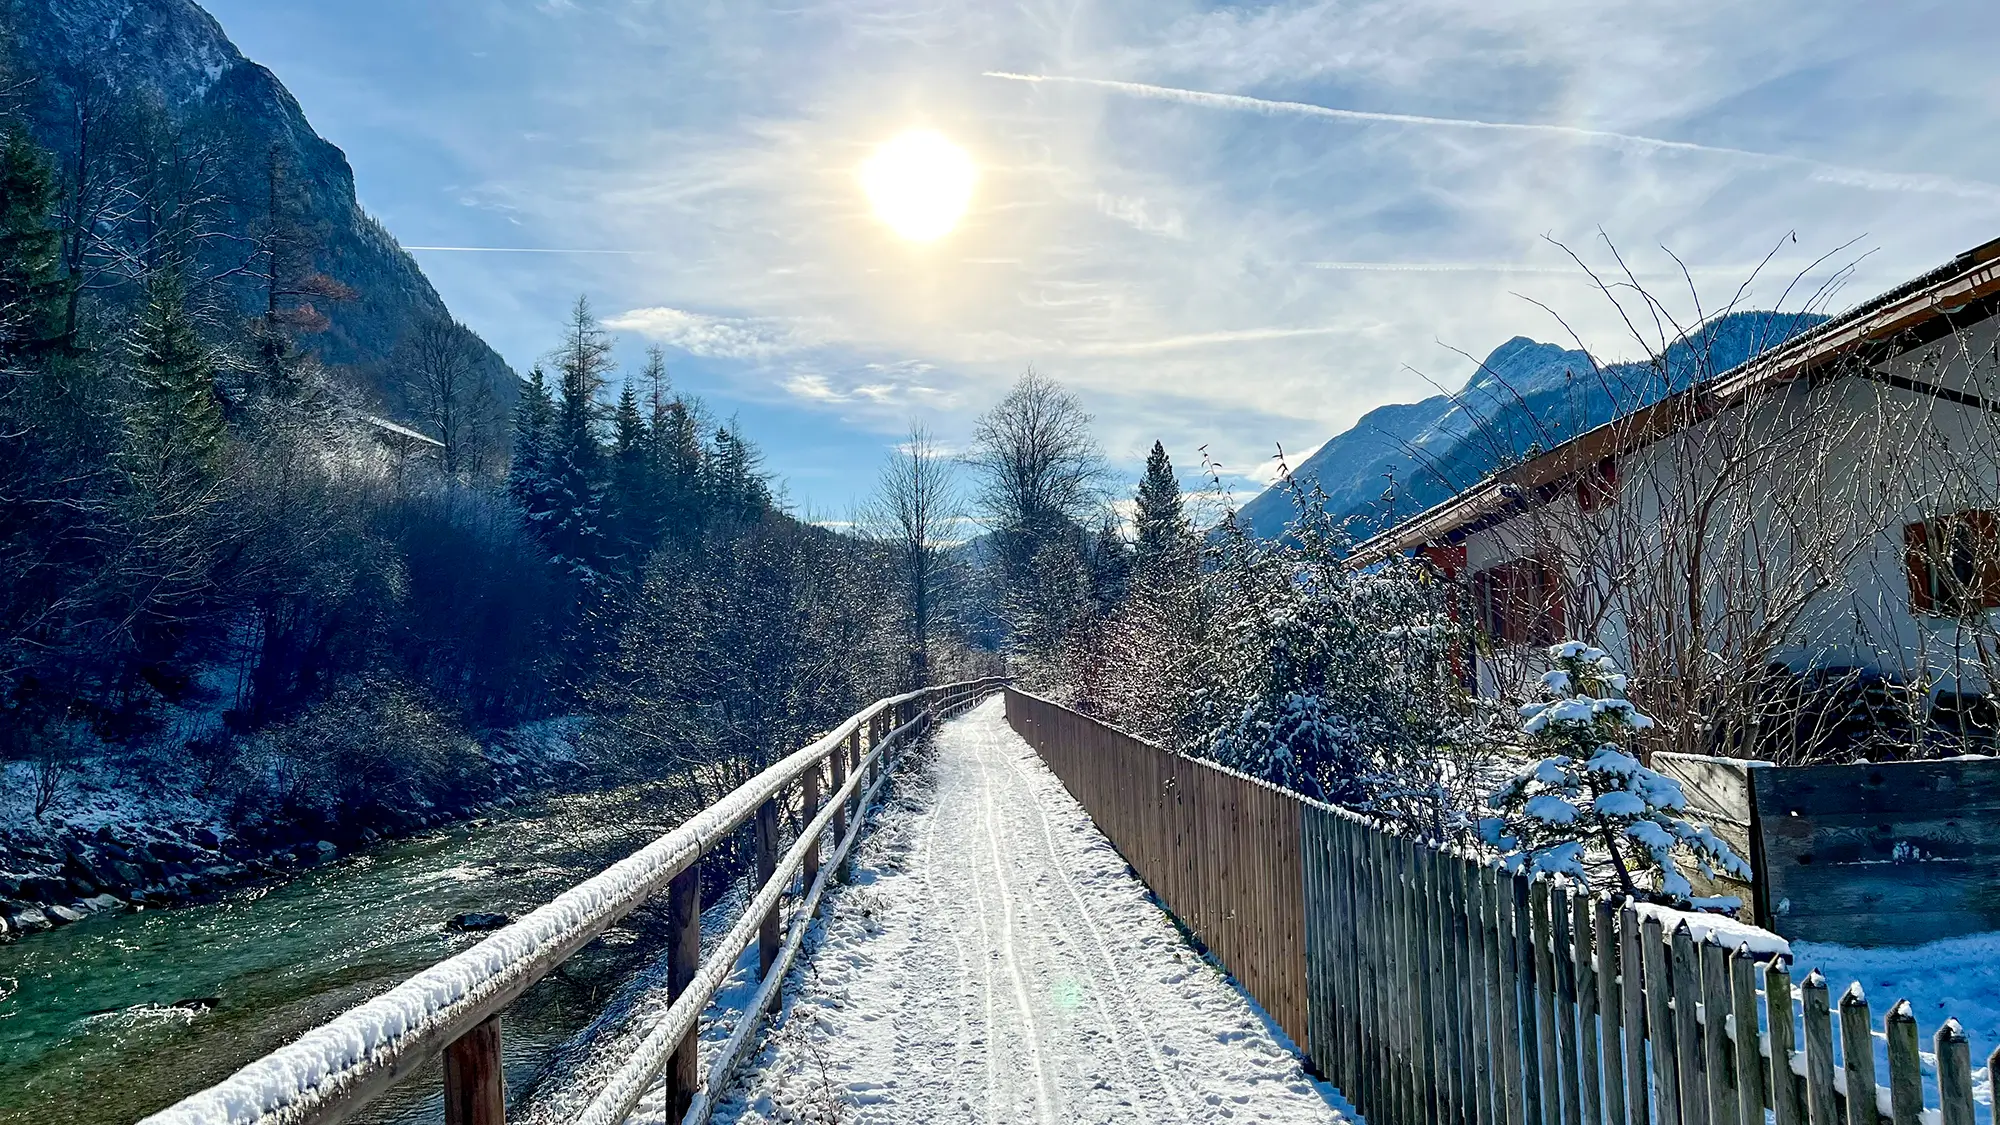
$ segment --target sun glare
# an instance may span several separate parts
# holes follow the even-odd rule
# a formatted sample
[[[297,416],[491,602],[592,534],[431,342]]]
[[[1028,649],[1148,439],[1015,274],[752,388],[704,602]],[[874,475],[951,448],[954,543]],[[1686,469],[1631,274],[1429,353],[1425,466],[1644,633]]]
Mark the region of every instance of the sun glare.
[[[969,204],[977,174],[968,153],[938,133],[928,130],[912,130],[882,144],[860,168],[860,181],[878,217],[901,236],[914,241],[932,241],[950,232],[957,224]]]

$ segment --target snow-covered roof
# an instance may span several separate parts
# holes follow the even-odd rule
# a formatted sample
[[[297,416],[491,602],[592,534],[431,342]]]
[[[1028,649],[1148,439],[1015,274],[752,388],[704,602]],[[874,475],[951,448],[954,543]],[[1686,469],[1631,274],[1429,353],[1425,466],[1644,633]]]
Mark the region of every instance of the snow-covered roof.
[[[386,419],[371,415],[362,414],[361,419],[364,423],[391,434],[442,449],[443,443],[418,431]]]
[[[2000,298],[2000,238],[1958,254],[1955,258],[1715,377],[1581,433],[1538,456],[1508,468],[1356,546],[1350,564],[1363,567],[1426,544],[1456,542],[1472,532],[1503,521],[1547,497],[1551,489],[1608,459],[1631,453],[1739,402],[1756,389],[1800,380],[1852,356],[1885,347],[1906,350],[1947,332],[1968,314],[1978,318],[1991,317]]]

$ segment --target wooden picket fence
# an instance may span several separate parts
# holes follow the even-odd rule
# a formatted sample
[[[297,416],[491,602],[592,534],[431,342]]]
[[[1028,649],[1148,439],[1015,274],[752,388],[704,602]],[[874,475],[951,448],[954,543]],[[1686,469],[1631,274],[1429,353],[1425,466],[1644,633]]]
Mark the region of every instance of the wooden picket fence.
[[[1657,914],[1553,879],[1526,876],[1454,847],[1413,839],[1350,812],[1326,806],[1205,762],[1178,756],[1047,701],[1009,689],[1007,716],[1153,890],[1302,1049],[1311,1064],[1374,1125],[1761,1125],[1768,1115],[1778,1125],[1975,1125],[1970,1043],[1954,1020],[1931,1036],[1933,1083],[1927,1090],[1921,1031],[1908,1003],[1896,1003],[1878,1030],[1859,984],[1835,998],[1817,971],[1794,987],[1786,959],[1696,939],[1684,920],[1667,929]],[[1886,1038],[1887,1087],[1878,1084],[1877,1037]],[[1850,1105],[1847,1090],[1872,1093]]]

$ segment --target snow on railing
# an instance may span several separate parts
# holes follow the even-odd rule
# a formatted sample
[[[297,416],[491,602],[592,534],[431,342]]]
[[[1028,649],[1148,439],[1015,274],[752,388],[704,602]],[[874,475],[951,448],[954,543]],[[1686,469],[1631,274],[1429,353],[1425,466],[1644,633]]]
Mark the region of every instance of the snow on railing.
[[[682,825],[496,933],[243,1067],[230,1077],[145,1119],[140,1125],[296,1125],[337,1121],[351,1114],[489,1020],[574,953],[682,875],[729,834],[811,774],[810,795],[823,766],[851,745],[857,767],[873,765],[892,743],[886,721],[892,714],[903,719],[894,736],[925,726],[940,713],[991,692],[1005,680],[997,677],[919,690],[879,701],[809,745],[778,762]],[[770,910],[798,865],[789,854],[731,936],[747,935]],[[859,768],[811,824],[822,832],[864,776]],[[863,724],[871,726],[871,756],[864,762],[858,754]],[[687,1006],[697,1016],[707,997],[672,1007],[668,1023]],[[793,850],[801,861],[818,834],[802,835]],[[721,958],[732,963],[746,936]],[[914,704],[934,703],[920,713]]]

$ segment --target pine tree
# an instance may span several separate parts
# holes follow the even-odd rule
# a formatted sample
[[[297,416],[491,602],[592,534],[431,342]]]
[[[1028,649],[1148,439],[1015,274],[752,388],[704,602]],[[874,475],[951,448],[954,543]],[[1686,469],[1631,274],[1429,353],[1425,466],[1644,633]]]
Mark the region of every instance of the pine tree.
[[[221,402],[216,392],[214,354],[203,341],[188,304],[186,289],[177,269],[160,269],[150,281],[132,338],[130,364],[133,391],[128,413],[127,472],[143,489],[164,491],[210,477],[220,460],[226,428]]]
[[[760,471],[761,454],[730,425],[717,430],[709,457],[709,478],[708,497],[716,512],[727,520],[743,523],[752,522],[772,505],[766,481]]]
[[[612,519],[618,539],[616,547],[630,570],[636,572],[655,543],[657,526],[656,491],[652,476],[651,445],[634,386],[628,381],[623,388],[613,415],[614,430],[609,499]]]
[[[649,457],[652,475],[658,494],[655,504],[661,537],[684,543],[696,538],[704,522],[704,481],[707,474],[706,455],[700,439],[700,426],[692,406],[682,398],[667,399],[656,393],[651,404],[651,417],[648,427]]]
[[[602,520],[603,494],[606,482],[603,450],[599,433],[600,408],[597,398],[611,364],[611,341],[596,322],[586,298],[579,298],[572,311],[566,339],[555,359],[560,373],[560,392],[550,437],[547,473],[551,511],[543,539],[556,563],[586,585],[598,582],[609,548]]]
[[[513,415],[514,444],[508,479],[509,493],[534,527],[544,521],[551,510],[548,500],[549,443],[554,423],[555,406],[543,368],[538,365],[533,368]]]
[[[1143,570],[1173,553],[1185,551],[1192,547],[1193,537],[1184,509],[1181,489],[1162,442],[1156,441],[1147,459],[1145,471],[1137,490],[1134,516],[1136,565]]]
[[[1545,701],[1522,708],[1522,732],[1542,758],[1491,795],[1489,805],[1503,815],[1481,823],[1482,833],[1512,863],[1589,882],[1585,850],[1601,851],[1610,861],[1616,894],[1655,896],[1682,907],[1694,900],[1692,884],[1678,868],[1677,850],[1691,856],[1704,876],[1713,879],[1718,871],[1749,882],[1752,870],[1721,837],[1677,815],[1687,804],[1679,783],[1642,765],[1634,752],[1638,734],[1654,724],[1627,699],[1628,680],[1607,654],[1578,641],[1552,646],[1547,652],[1555,667],[1542,678]]]
[[[61,234],[53,218],[59,199],[52,160],[17,126],[0,141],[0,362],[9,362],[45,350],[59,333],[67,286],[60,269]]]

